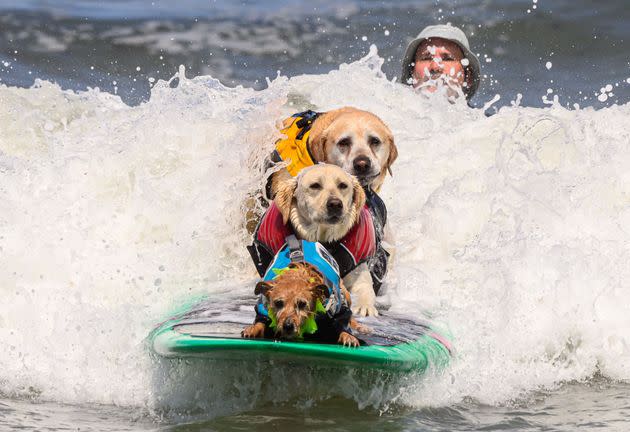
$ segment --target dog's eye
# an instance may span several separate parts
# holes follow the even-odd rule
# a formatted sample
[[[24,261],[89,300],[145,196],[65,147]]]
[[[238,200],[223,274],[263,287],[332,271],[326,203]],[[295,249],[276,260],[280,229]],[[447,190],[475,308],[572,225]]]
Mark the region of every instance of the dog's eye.
[[[346,137],[347,138],[342,138],[342,139],[338,141],[337,145],[342,148],[346,148],[350,147],[351,143],[351,139]]]
[[[282,300],[276,300],[273,302],[274,308],[274,309],[279,310],[283,308],[284,306],[284,301]]]
[[[306,309],[307,306],[307,302],[303,300],[298,300],[296,303],[296,305],[297,309],[302,310]]]
[[[382,143],[380,139],[376,137],[372,136],[370,136],[368,140],[369,144],[372,146],[378,146]]]
[[[343,183],[339,183],[338,187],[340,190],[344,190],[348,188],[348,185],[347,184],[342,182]]]
[[[309,188],[314,190],[318,190],[322,189],[322,187],[320,183],[314,183],[309,186]]]

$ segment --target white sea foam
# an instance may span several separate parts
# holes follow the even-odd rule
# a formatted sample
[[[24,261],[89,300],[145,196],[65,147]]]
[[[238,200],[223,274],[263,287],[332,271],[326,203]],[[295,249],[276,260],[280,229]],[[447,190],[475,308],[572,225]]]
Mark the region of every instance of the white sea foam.
[[[33,89],[0,88],[0,306],[0,392],[66,402],[92,402],[139,406],[177,405],[175,397],[191,396],[189,387],[177,386],[177,374],[161,371],[146,354],[144,338],[155,323],[188,298],[229,289],[249,294],[255,275],[244,248],[248,238],[243,226],[242,201],[261,184],[253,162],[268,152],[276,135],[275,121],[311,103],[321,111],[349,104],[377,113],[394,131],[400,155],[383,191],[398,249],[383,299],[393,310],[416,314],[426,308],[453,333],[458,357],[445,374],[403,385],[395,399],[411,405],[447,404],[469,396],[488,403],[501,403],[538,388],[601,373],[613,379],[630,379],[630,306],[627,302],[630,276],[630,155],[627,150],[629,105],[569,111],[555,103],[544,109],[510,107],[489,118],[462,103],[450,104],[438,96],[424,98],[380,73],[382,61],[374,51],[365,59],[324,75],[275,78],[267,89],[227,88],[211,78],[181,79],[176,89],[161,81],[153,87],[151,101],[136,107],[125,106],[117,97],[94,90],[76,94],[41,81]],[[254,371],[226,374],[236,381],[224,382],[224,390],[249,400],[279,397],[277,388],[262,393]],[[392,391],[355,384],[350,374],[339,385],[362,406],[385,404]]]

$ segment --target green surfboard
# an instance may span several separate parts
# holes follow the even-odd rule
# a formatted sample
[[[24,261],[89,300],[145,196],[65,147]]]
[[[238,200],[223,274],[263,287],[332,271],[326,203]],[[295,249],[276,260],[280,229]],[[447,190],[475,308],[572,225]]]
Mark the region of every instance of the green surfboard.
[[[232,299],[227,307],[208,300],[202,301],[188,310],[169,319],[157,326],[150,336],[149,341],[155,353],[161,356],[175,358],[200,357],[228,362],[236,360],[285,362],[290,363],[375,368],[406,372],[423,372],[430,367],[441,368],[447,365],[451,357],[451,347],[448,339],[434,330],[428,322],[385,312],[380,317],[358,320],[370,328],[369,334],[355,333],[361,343],[360,347],[353,348],[324,343],[300,342],[260,339],[243,339],[240,335],[241,329],[252,323],[254,315],[252,299]]]

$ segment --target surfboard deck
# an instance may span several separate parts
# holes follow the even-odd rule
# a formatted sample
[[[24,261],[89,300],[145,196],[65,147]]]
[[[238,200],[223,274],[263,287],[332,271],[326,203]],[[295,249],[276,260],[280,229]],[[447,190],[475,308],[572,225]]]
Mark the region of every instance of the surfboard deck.
[[[201,301],[187,311],[177,315],[160,324],[151,334],[149,339],[155,353],[163,357],[178,358],[198,357],[228,361],[265,361],[338,366],[370,367],[398,371],[411,371],[424,372],[429,366],[443,367],[450,361],[451,347],[448,339],[434,330],[428,322],[386,312],[376,318],[358,319],[362,323],[370,328],[369,334],[354,333],[361,342],[361,347],[351,348],[335,344],[261,339],[242,339],[240,333],[243,328],[252,323],[254,315],[252,298],[242,299],[233,299],[226,304],[222,301],[220,305],[210,300]]]

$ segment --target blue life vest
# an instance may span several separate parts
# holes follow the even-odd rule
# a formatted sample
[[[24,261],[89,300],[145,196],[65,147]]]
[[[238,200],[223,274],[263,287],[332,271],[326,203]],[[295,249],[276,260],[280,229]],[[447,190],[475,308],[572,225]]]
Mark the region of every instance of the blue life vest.
[[[312,242],[304,240],[299,240],[292,235],[286,238],[286,243],[275,256],[272,262],[269,266],[263,277],[263,281],[271,281],[283,270],[288,268],[289,264],[301,262],[311,264],[322,274],[325,284],[328,288],[328,296],[323,305],[326,310],[328,315],[332,317],[338,313],[347,301],[341,292],[340,283],[341,279],[337,263],[324,246],[318,242]],[[256,310],[259,314],[268,316],[268,313],[265,298],[261,294]]]

